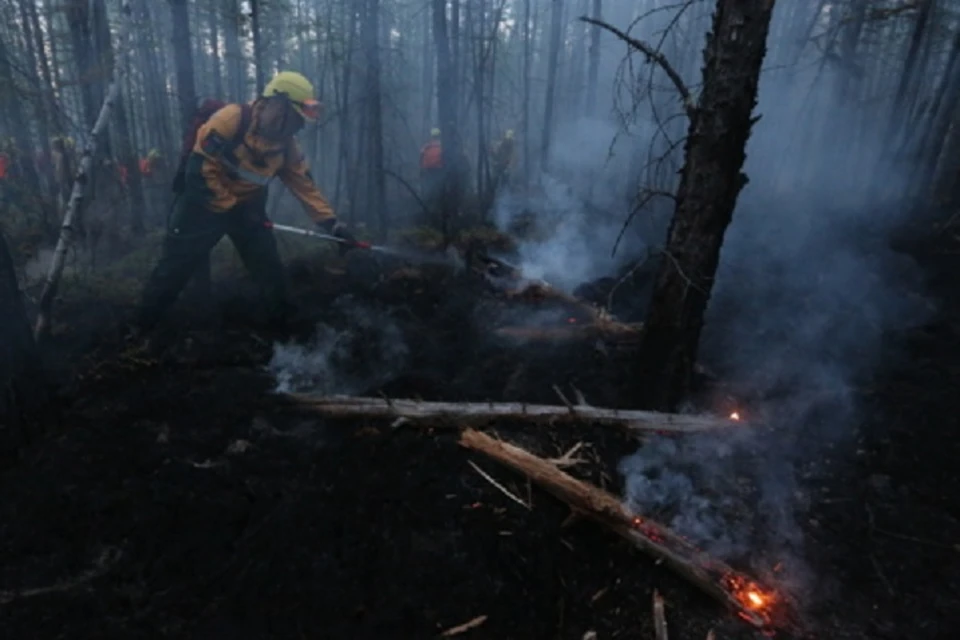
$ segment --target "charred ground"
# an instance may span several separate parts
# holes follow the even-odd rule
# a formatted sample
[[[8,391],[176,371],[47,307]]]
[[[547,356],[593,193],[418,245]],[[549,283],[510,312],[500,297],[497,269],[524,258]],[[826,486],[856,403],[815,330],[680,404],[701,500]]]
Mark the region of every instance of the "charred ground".
[[[0,522],[0,622],[9,637],[58,638],[428,637],[481,615],[488,618],[465,638],[580,638],[593,629],[599,638],[653,638],[650,599],[654,587],[666,595],[672,638],[702,638],[715,627],[719,638],[752,637],[730,615],[664,569],[589,522],[563,526],[568,509],[521,479],[461,450],[452,436],[356,422],[325,422],[295,409],[272,393],[276,383],[264,368],[272,355],[274,335],[248,323],[249,291],[239,284],[227,288],[220,314],[180,306],[164,357],[150,359],[123,349],[118,321],[129,310],[79,299],[61,311],[70,321],[53,347],[65,403],[60,428],[35,438],[16,459],[5,457]],[[958,407],[953,383],[960,374],[960,303],[952,293],[960,276],[960,248],[953,239],[916,249],[940,298],[938,316],[920,331],[888,337],[892,364],[862,394],[868,411],[856,444],[818,462],[803,481],[813,506],[803,521],[815,577],[808,615],[816,636],[839,638],[948,638],[960,623],[956,605],[960,589],[960,491],[953,467],[960,451],[950,430]],[[529,349],[491,341],[475,292],[455,276],[401,277],[377,286],[300,263],[290,270],[303,307],[301,339],[308,339],[318,321],[341,327],[345,297],[400,326],[410,352],[401,369],[369,393],[441,399],[556,401],[550,385],[576,385],[595,404],[630,404],[619,375],[630,354],[590,347]],[[593,463],[573,471],[620,492],[615,462],[634,445],[602,431],[533,433],[505,425],[498,434],[544,455],[557,455],[582,440]],[[471,459],[533,505],[531,511],[505,498],[465,463]],[[360,377],[372,369],[358,363]]]

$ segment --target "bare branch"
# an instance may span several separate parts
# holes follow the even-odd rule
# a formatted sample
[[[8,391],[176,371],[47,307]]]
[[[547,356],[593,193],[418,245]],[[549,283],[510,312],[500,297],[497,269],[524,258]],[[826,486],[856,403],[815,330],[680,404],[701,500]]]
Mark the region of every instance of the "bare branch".
[[[692,117],[695,107],[692,95],[679,74],[673,67],[662,53],[646,43],[632,37],[613,26],[603,21],[594,19],[583,15],[580,20],[608,31],[645,55],[648,59],[661,67],[680,93],[687,115]]]

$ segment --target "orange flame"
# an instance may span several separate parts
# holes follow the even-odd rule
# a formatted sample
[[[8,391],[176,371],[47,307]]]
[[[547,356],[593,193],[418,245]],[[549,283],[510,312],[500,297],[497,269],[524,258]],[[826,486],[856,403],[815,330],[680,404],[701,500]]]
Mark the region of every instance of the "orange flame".
[[[740,421],[741,417],[739,412],[735,411],[730,414],[729,418],[734,421]]]

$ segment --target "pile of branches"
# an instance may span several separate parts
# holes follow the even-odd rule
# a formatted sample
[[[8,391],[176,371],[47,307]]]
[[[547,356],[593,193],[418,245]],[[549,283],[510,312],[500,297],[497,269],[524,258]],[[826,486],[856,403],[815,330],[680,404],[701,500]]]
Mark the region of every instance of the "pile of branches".
[[[560,405],[529,405],[521,403],[447,403],[383,398],[285,396],[299,410],[330,419],[358,419],[364,424],[385,420],[392,429],[414,429],[426,434],[449,432],[457,434],[460,446],[487,457],[524,476],[569,506],[573,517],[592,520],[621,537],[640,550],[652,556],[723,605],[748,624],[764,632],[799,630],[795,605],[785,593],[709,555],[661,523],[627,508],[620,498],[599,487],[571,475],[564,470],[584,461],[575,455],[584,443],[580,442],[564,455],[549,459],[487,433],[483,430],[496,426],[502,429],[549,430],[561,424],[580,426],[584,428],[615,429],[641,439],[653,435],[684,436],[688,434],[731,431],[752,427],[740,420],[709,415],[683,415],[634,410],[616,410],[589,406],[580,395],[573,403],[556,387]],[[507,499],[531,509],[532,505],[512,492],[472,462],[468,464]],[[654,613],[659,639],[667,640],[662,598],[654,594]]]

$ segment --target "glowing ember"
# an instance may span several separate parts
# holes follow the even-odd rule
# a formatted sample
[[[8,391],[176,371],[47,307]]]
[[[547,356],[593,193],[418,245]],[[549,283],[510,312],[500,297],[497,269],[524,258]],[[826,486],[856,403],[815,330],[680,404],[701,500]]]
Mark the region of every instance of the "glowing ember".
[[[725,585],[743,608],[742,618],[750,620],[746,612],[753,616],[758,616],[763,622],[769,624],[771,611],[777,600],[774,593],[762,590],[757,584],[739,575],[728,575],[725,580]]]
[[[738,421],[742,418],[741,417],[739,412],[734,411],[730,414],[729,418],[734,421]]]
[[[573,317],[569,317],[571,318],[568,318],[568,323],[571,324],[575,324],[577,323],[577,319]]]
[[[747,598],[750,603],[751,604],[756,607],[762,607],[765,603],[765,599],[762,595],[755,591],[751,591],[747,593]]]

